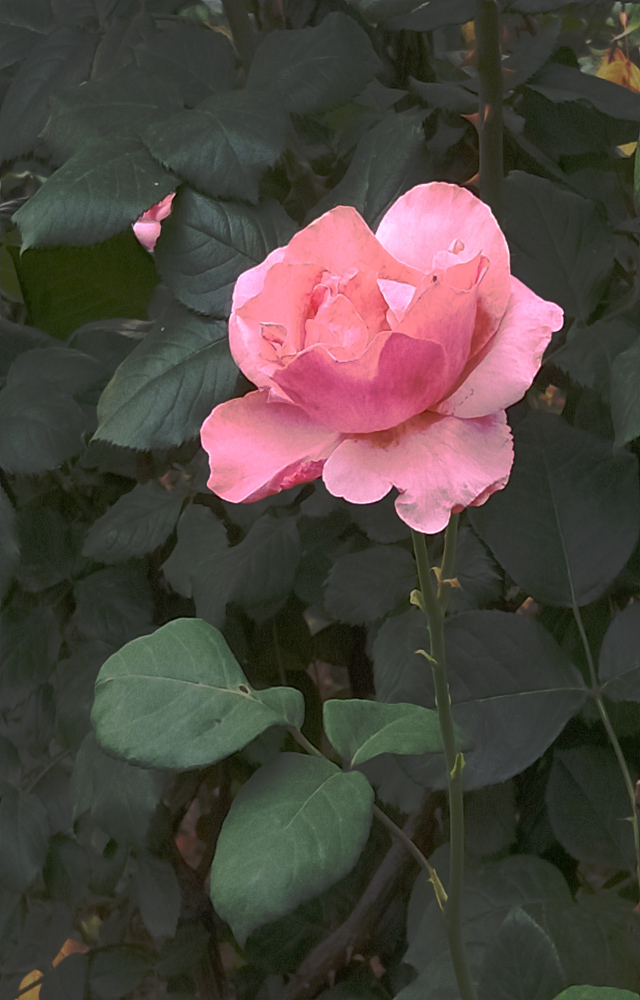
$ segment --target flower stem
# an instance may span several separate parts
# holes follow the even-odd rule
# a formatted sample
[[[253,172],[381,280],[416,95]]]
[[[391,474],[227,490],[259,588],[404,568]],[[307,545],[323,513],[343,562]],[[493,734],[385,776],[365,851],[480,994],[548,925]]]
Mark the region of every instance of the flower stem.
[[[496,0],[476,0],[475,33],[478,57],[479,93],[479,176],[480,196],[491,208],[499,224],[502,222],[503,206],[502,192],[504,167],[503,160],[503,130],[502,107],[503,84],[501,61],[498,6]]]
[[[608,736],[619,765],[625,785],[630,804],[631,812],[630,820],[632,825],[634,843],[637,881],[640,889],[640,833],[633,781],[619,741],[600,692],[600,687],[590,646],[579,609],[572,590],[572,609],[587,661],[591,683],[591,689],[600,717]]]
[[[464,873],[464,818],[462,772],[464,764],[463,755],[457,751],[447,675],[444,632],[445,610],[433,584],[425,535],[412,530],[413,541],[424,612],[428,622],[431,641],[431,664],[448,778],[450,835],[450,871],[448,897],[444,906],[444,915],[451,955],[462,1000],[476,1000],[476,993],[469,966],[462,930],[462,896]],[[440,580],[445,579],[445,569],[450,573],[453,567],[457,519],[447,530]]]

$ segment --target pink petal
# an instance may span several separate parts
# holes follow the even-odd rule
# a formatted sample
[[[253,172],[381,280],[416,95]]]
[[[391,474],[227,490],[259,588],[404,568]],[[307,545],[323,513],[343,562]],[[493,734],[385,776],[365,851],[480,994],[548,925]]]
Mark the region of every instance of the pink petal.
[[[442,397],[442,374],[445,354],[439,344],[408,337],[401,333],[383,333],[376,338],[362,356],[352,361],[337,360],[323,347],[312,347],[298,355],[282,370],[273,374],[272,381],[316,423],[344,433],[366,433],[394,427],[426,409]]]
[[[302,483],[319,478],[325,460],[341,439],[340,435],[319,426],[294,405],[267,402],[267,393],[263,389],[218,405],[204,423],[201,432],[202,445],[209,455],[211,474],[207,485],[216,494],[232,502],[252,502]]]
[[[387,212],[379,224],[376,235],[381,244],[397,259],[425,274],[435,269],[437,252],[446,251],[456,254],[460,262],[469,261],[481,253],[489,259],[489,269],[482,282],[480,297],[484,311],[489,314],[492,333],[504,313],[509,297],[509,278],[510,258],[507,243],[490,209],[468,190],[446,182],[433,182],[415,187],[397,200]]]
[[[466,418],[481,417],[506,408],[521,399],[531,384],[540,366],[544,351],[554,332],[560,329],[563,323],[563,310],[554,303],[543,300],[515,277],[511,277],[511,295],[505,316],[485,356],[479,362],[475,361],[468,366],[468,375],[458,389],[446,400],[435,408],[440,412]]]
[[[160,222],[170,214],[175,193],[172,192],[159,202],[143,213],[133,225],[134,234],[139,241],[149,252],[153,251],[161,230]]]
[[[368,326],[373,322],[375,333],[380,329],[384,318],[384,302],[377,286],[377,278],[408,282],[416,286],[421,276],[410,268],[394,259],[379,243],[365,222],[353,208],[340,206],[323,215],[293,237],[286,247],[275,250],[259,265],[241,274],[235,286],[229,327],[231,351],[236,362],[247,377],[257,385],[266,386],[272,372],[277,366],[274,357],[262,349],[262,324],[279,324],[288,331],[288,341],[294,353],[304,348],[304,321],[310,313],[311,297],[315,286],[326,273],[349,282],[348,296]]]
[[[429,534],[437,533],[447,525],[452,510],[482,503],[492,494],[506,485],[513,460],[512,439],[504,412],[469,421],[426,413],[391,431],[342,441],[326,461],[322,476],[329,493],[355,503],[372,503],[384,496],[393,485],[400,493],[395,503],[399,517],[414,529]]]

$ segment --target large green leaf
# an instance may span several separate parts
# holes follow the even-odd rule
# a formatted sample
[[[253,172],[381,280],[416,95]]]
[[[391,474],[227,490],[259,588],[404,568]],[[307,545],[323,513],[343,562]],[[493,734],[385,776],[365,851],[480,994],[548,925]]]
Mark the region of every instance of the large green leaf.
[[[470,514],[473,525],[499,562],[521,588],[538,600],[549,604],[571,606],[574,598],[580,606],[600,597],[622,569],[634,549],[638,536],[638,500],[637,459],[628,452],[612,453],[609,445],[601,439],[571,427],[558,417],[534,411],[516,425],[514,435],[516,457],[508,486]]]
[[[143,922],[150,934],[155,937],[173,937],[176,931],[181,905],[181,890],[173,866],[166,860],[144,851],[139,853],[137,860],[137,894],[138,904]]]
[[[614,359],[611,368],[611,399],[612,415],[615,431],[615,446],[621,447],[640,436],[640,395],[637,388],[640,371],[640,337],[633,344]]]
[[[381,618],[403,604],[407,606],[410,592],[417,585],[415,562],[409,552],[396,546],[383,546],[373,546],[361,552],[352,553],[339,557],[334,563],[326,579],[324,604],[328,612],[336,618],[351,624],[365,624]]]
[[[562,987],[565,979],[557,951],[549,935],[518,905],[511,910],[488,948],[483,965],[478,988],[478,1000],[547,1000]]]
[[[98,79],[66,91],[53,101],[52,111],[43,134],[48,144],[60,161],[73,156],[80,148],[108,136],[116,138],[124,133],[138,134],[150,123],[167,117],[182,109],[182,104],[175,89],[163,78],[150,76],[132,65],[115,70]]]
[[[89,965],[89,959],[87,955],[81,954],[71,954],[55,967],[46,973],[41,987],[39,1000],[81,1000],[86,994],[86,987]]]
[[[109,566],[79,580],[74,587],[75,610],[70,623],[74,631],[85,639],[101,640],[114,646],[118,646],[153,630],[153,600],[146,567],[140,562],[131,561],[117,566]]]
[[[172,81],[178,89],[185,104],[193,106],[215,93],[231,89],[234,81],[235,59],[232,45],[222,32],[208,30],[206,25],[185,20],[174,21],[161,21],[157,24],[160,30],[147,37],[135,50],[135,61],[156,79],[160,78]]]
[[[176,180],[156,162],[139,139],[125,134],[97,140],[84,146],[50,177],[14,216],[22,234],[23,248],[63,245],[87,246],[108,239],[134,223],[140,215],[175,189]]]
[[[546,798],[549,816],[555,835],[567,852],[579,860],[599,867],[632,870],[634,865],[634,852],[632,826],[628,819],[630,806],[623,778],[613,751],[605,747],[584,745],[564,750],[556,750],[546,790]]]
[[[151,956],[140,949],[127,945],[116,945],[110,948],[97,949],[92,957],[89,973],[90,990],[101,1000],[118,1000],[122,997],[134,992],[152,971],[153,967]]]
[[[48,247],[29,250],[21,255],[12,253],[27,307],[29,322],[62,339],[83,324],[112,317],[146,318],[147,308],[158,279],[151,255],[140,244],[129,229],[104,242],[88,247]]]
[[[37,380],[44,380],[61,391],[75,395],[83,392],[104,376],[104,366],[95,358],[81,351],[68,347],[55,344],[52,346],[28,350],[18,356],[12,364],[7,377],[7,386],[19,382],[29,382]]]
[[[153,551],[165,542],[177,522],[185,497],[179,490],[167,490],[154,480],[142,485],[138,484],[132,491],[119,498],[104,515],[94,522],[87,534],[83,548],[83,555],[105,563],[113,563],[140,556]]]
[[[639,993],[613,987],[585,985],[579,986],[572,986],[563,991],[554,998],[554,1000],[639,1000]]]
[[[0,600],[3,596],[10,581],[15,567],[20,557],[20,548],[16,522],[15,510],[8,496],[0,485]]]
[[[513,273],[542,297],[559,303],[570,316],[586,320],[597,304],[613,267],[614,255],[611,230],[594,203],[543,178],[519,171],[512,171],[505,180],[504,191],[505,212],[504,228],[510,247]]]
[[[342,757],[347,767],[351,768],[383,753],[416,754],[442,750],[442,740],[437,712],[410,704],[386,704],[358,699],[329,699],[323,705],[323,719],[325,731],[329,740]]]
[[[465,755],[464,779],[467,790],[502,782],[532,764],[549,746],[584,701],[586,693],[580,672],[570,663],[545,628],[533,620],[499,611],[472,611],[451,618],[445,627],[453,717],[475,749]],[[413,702],[432,708],[435,702],[430,665],[415,651],[429,645],[421,613],[413,609],[403,615],[387,620],[379,631],[374,644],[374,673],[378,700],[386,702]],[[446,776],[441,754],[402,759],[402,767],[423,786],[446,787]]]
[[[253,60],[247,82],[247,89],[276,95],[287,110],[300,114],[323,111],[344,103],[361,91],[382,66],[367,35],[354,19],[341,13],[329,13],[318,26],[298,30],[274,31],[264,36]]]
[[[617,118],[631,121],[640,122],[640,96],[628,88],[620,89],[619,85],[580,70],[572,66],[563,65],[555,61],[549,61],[528,85],[531,89],[535,90],[554,102],[586,100],[604,114]]]
[[[297,229],[278,201],[268,202],[256,209],[239,203],[215,201],[183,186],[174,200],[171,216],[165,221],[155,252],[156,264],[164,280],[180,301],[199,312],[224,318],[228,315],[233,287],[240,273],[262,262],[270,251],[287,242]]]
[[[303,697],[299,691],[285,687],[253,690],[220,632],[200,619],[176,619],[151,634],[135,640],[111,656],[102,667],[97,679],[92,721],[102,747],[130,760],[148,766],[176,769],[204,766],[220,760],[243,747],[267,728],[276,725],[301,727],[304,716]]]
[[[230,354],[225,324],[197,316],[175,303],[158,318],[145,338],[121,364],[103,393],[98,404],[98,425],[95,438],[125,447],[148,450],[173,446],[198,436],[202,423],[216,405],[233,396],[238,372]]]
[[[637,330],[632,324],[621,319],[605,320],[598,321],[586,327],[578,328],[567,340],[561,349],[553,353],[553,363],[579,384],[594,389],[606,400],[611,399],[611,369],[615,359],[634,343],[637,338]]]
[[[0,391],[0,465],[6,472],[29,474],[39,473],[56,468],[66,460],[78,454],[84,446],[85,415],[77,402],[70,396],[60,391],[44,379],[31,382],[16,381]]]
[[[18,516],[18,530],[22,554],[16,575],[22,587],[28,591],[35,592],[49,588],[66,579],[70,579],[77,565],[81,527],[64,519],[53,506],[43,506],[42,499],[38,497],[21,507]]]
[[[194,110],[182,112],[145,130],[143,140],[154,157],[166,168],[213,197],[241,199],[255,204],[258,200],[258,183],[265,169],[274,164],[284,150],[287,117],[281,108],[267,98],[242,90],[208,98]]]
[[[143,846],[151,819],[161,797],[164,785],[164,775],[159,771],[133,766],[125,761],[114,759],[103,752],[91,732],[85,738],[77,754],[71,781],[70,792],[74,821],[88,811],[94,822],[119,842],[129,845]]]
[[[56,27],[49,0],[5,0],[0,10],[0,68],[4,68],[22,60],[43,36],[47,35]]]
[[[636,603],[630,605],[614,618],[606,633],[600,650],[598,674],[602,694],[614,701],[628,700],[640,702],[640,644],[638,640],[640,633],[640,604]]]
[[[385,212],[396,199],[424,178],[427,170],[428,156],[422,125],[424,113],[414,111],[407,113],[388,115],[360,140],[344,177],[312,210],[311,217],[315,218],[337,205],[351,205],[355,207],[371,227],[375,229]],[[393,157],[387,154],[393,148]]]
[[[412,9],[399,13],[387,20],[387,26],[392,30],[429,31],[448,25],[465,23],[474,17],[475,11],[473,0],[430,0],[430,2],[406,4]],[[393,8],[398,6],[394,3],[387,8],[387,14],[394,13]]]
[[[33,47],[13,78],[4,96],[0,113],[0,133],[3,137],[1,159],[9,160],[34,150],[38,144],[38,136],[47,122],[49,101],[54,94],[70,86],[85,81],[90,71],[98,39],[97,34],[66,25],[57,28],[40,39]]]
[[[463,936],[469,944],[486,948],[491,945],[504,922],[514,907],[520,907],[544,929],[547,913],[572,906],[571,894],[563,877],[555,866],[535,856],[515,855],[483,866],[470,864],[466,866],[462,906],[463,920]],[[419,971],[438,955],[449,950],[445,926],[431,885],[421,873],[415,883],[409,905],[407,924],[407,938],[410,946],[403,959]],[[437,850],[430,859],[446,889],[448,882],[448,845]]]
[[[284,752],[273,762],[262,766],[241,789],[235,798],[221,831],[211,872],[211,898],[216,911],[229,925],[241,945],[252,930],[293,910],[297,905],[318,895],[348,873],[354,866],[368,837],[372,814],[373,790],[360,772],[344,773],[328,760]]]
[[[47,853],[49,834],[49,824],[46,809],[36,794],[22,793],[9,788],[4,793],[0,802],[0,882],[5,888],[21,894],[32,883],[42,867]]]

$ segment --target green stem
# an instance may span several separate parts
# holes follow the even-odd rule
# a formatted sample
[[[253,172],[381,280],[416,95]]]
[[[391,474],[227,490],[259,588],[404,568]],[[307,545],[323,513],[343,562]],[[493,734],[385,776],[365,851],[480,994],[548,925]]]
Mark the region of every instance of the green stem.
[[[503,200],[502,196],[504,167],[503,156],[503,129],[502,108],[503,86],[500,45],[500,31],[498,6],[496,0],[476,0],[475,33],[478,57],[479,93],[479,178],[480,196],[490,207],[500,224],[502,220]]]
[[[592,692],[600,717],[608,736],[619,765],[624,781],[631,808],[631,821],[633,833],[636,867],[636,875],[640,890],[640,833],[633,781],[619,741],[600,692],[600,685],[597,676],[594,661],[578,605],[572,591],[572,609],[587,661],[591,683]]]
[[[424,609],[429,627],[431,642],[431,664],[448,778],[450,835],[450,870],[448,898],[444,907],[444,914],[450,951],[462,1000],[476,1000],[476,993],[469,966],[462,930],[462,895],[464,875],[464,815],[462,778],[463,758],[457,751],[447,675],[444,631],[445,611],[433,585],[425,535],[412,530],[413,542]],[[454,559],[454,544],[450,538],[445,540],[445,555],[451,567]],[[445,559],[439,576],[444,577]],[[455,534],[457,527],[456,521],[450,530]]]
[[[246,72],[248,73],[255,51],[256,44],[255,36],[249,15],[244,0],[222,0],[223,9],[231,31],[236,49]]]
[[[460,514],[452,514],[445,534],[445,538],[440,578],[440,590],[439,597],[443,612],[446,612],[450,597],[453,587],[446,582],[454,578],[455,566],[455,554]]]

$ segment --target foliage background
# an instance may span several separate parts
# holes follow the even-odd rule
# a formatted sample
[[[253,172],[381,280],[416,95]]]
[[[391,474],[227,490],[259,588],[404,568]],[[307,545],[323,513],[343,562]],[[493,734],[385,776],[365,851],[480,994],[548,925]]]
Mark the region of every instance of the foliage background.
[[[235,278],[334,204],[353,204],[372,227],[401,192],[429,179],[477,184],[477,76],[471,0],[307,0],[242,5],[151,0],[2,0],[1,18],[2,304],[0,319],[0,585],[3,603],[0,690],[0,999],[12,1000],[35,969],[42,1000],[124,997],[237,997],[243,1000],[309,996],[291,975],[302,965],[324,998],[456,998],[446,978],[447,952],[428,884],[395,854],[391,882],[354,938],[347,920],[390,848],[387,833],[375,826],[355,870],[313,901],[254,931],[242,949],[211,907],[205,883],[224,816],[250,775],[295,745],[277,726],[215,765],[195,768],[178,764],[189,718],[167,720],[166,765],[145,770],[101,750],[89,724],[96,675],[111,653],[177,618],[197,616],[221,630],[252,686],[293,686],[305,696],[305,736],[331,754],[320,723],[324,700],[353,697],[434,706],[418,647],[426,643],[420,616],[407,602],[416,580],[408,530],[387,498],[374,506],[348,506],[316,483],[243,507],[208,494],[198,427],[214,405],[248,390],[228,351],[226,323]],[[517,455],[509,487],[463,518],[449,633],[453,700],[477,747],[467,757],[468,882],[465,917],[484,996],[529,1000],[580,982],[638,991],[636,892],[626,790],[592,695],[602,693],[633,779],[638,778],[638,436],[640,172],[638,165],[640,4],[508,0],[501,4],[505,141],[504,225],[515,275],[565,309],[566,319],[527,398],[510,410]],[[446,876],[446,824],[440,755],[386,756],[362,766],[395,821],[421,815],[416,838]],[[152,257],[137,243],[130,226],[140,214],[176,188],[179,192]],[[618,83],[595,75],[616,53],[628,75]],[[327,965],[316,947],[332,933],[338,944]],[[521,960],[530,971],[508,985]]]

